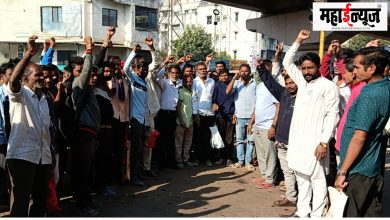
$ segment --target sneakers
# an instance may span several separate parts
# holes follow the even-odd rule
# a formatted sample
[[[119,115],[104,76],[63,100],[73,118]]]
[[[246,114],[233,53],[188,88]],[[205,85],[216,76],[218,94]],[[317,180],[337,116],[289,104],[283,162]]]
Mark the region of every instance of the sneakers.
[[[210,167],[213,166],[213,162],[212,164],[211,160],[207,160],[206,163],[206,165]]]
[[[184,167],[195,167],[196,165],[195,164],[188,161],[187,162],[183,162]]]
[[[238,162],[236,163],[231,165],[232,168],[240,168],[244,166],[240,163]]]
[[[252,172],[252,171],[256,170],[256,169],[253,165],[249,164],[248,163],[245,167],[248,171]]]
[[[283,199],[274,201],[274,205],[280,207],[296,207],[296,202],[291,201],[286,198]]]
[[[94,209],[90,207],[86,207],[84,208],[79,210],[79,214],[84,217],[95,217],[99,215],[99,212]]]
[[[213,163],[216,165],[220,165],[225,161],[223,159],[219,159]]]
[[[233,163],[229,158],[226,162],[226,166],[228,167],[232,165]]]
[[[112,190],[109,186],[106,186],[102,191],[102,195],[108,197],[114,197],[116,196],[116,192]]]
[[[153,170],[143,170],[141,174],[146,177],[150,177],[154,178],[158,176],[157,175]]]
[[[135,180],[131,180],[130,183],[131,185],[140,186],[146,186],[146,184],[142,181],[138,179],[133,179]]]
[[[179,162],[177,164],[177,168],[179,169],[183,169],[184,167],[183,163]]]

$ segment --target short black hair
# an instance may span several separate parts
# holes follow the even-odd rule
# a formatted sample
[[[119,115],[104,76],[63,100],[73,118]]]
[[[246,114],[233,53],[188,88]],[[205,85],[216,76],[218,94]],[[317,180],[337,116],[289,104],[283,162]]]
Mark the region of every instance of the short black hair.
[[[5,73],[7,69],[11,69],[13,70],[15,68],[16,64],[12,62],[11,63],[11,59],[10,61],[6,62],[2,64],[1,63],[0,70],[0,74],[5,74]]]
[[[116,67],[114,63],[108,61],[104,61],[102,65],[102,69],[104,70],[104,68],[108,67],[112,69],[113,71],[115,68]]]
[[[241,64],[239,68],[240,69],[244,67],[248,68],[251,73],[251,68],[249,64]]]
[[[299,65],[302,65],[303,62],[307,60],[312,62],[316,64],[319,69],[320,65],[320,56],[319,58],[318,54],[311,52],[309,52],[305,54],[300,57],[299,61]]]
[[[76,64],[77,65],[83,65],[84,63],[84,58],[79,56],[74,56],[76,57],[70,57],[68,61],[68,64],[64,69],[69,72],[73,72],[73,70]]]
[[[142,68],[140,67],[144,68],[148,68],[149,67],[149,63],[148,63],[145,61],[141,61],[137,63],[136,66],[138,68]]]
[[[168,67],[168,71],[171,72],[172,69],[177,69],[180,73],[181,71],[179,65],[175,64],[173,64]]]
[[[226,67],[226,63],[223,61],[218,61],[217,60],[216,65],[221,64],[222,64],[225,69]]]
[[[344,60],[345,70],[347,70],[349,72],[353,72],[354,68],[354,60],[349,58],[350,59],[346,59]]]
[[[54,69],[50,66],[46,65],[40,65],[40,66],[43,72],[44,71],[51,71]]]
[[[229,70],[227,68],[223,68],[221,72],[221,74],[225,74],[225,72],[228,76],[229,74]]]
[[[355,55],[355,57],[360,56],[362,56],[361,64],[363,65],[365,69],[369,67],[370,65],[374,65],[376,66],[375,75],[383,75],[385,69],[388,64],[389,54],[388,52],[379,47],[367,47],[365,48],[359,49]]]

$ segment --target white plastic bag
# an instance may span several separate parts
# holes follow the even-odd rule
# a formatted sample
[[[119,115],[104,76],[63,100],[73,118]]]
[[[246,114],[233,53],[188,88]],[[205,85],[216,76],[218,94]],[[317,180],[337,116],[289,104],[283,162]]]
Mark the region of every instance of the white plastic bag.
[[[214,127],[210,127],[211,133],[211,137],[210,141],[212,148],[217,149],[219,149],[224,148],[224,144],[220,134],[216,125],[212,126]]]
[[[330,202],[330,207],[326,215],[327,218],[342,218],[343,216],[344,211],[346,203],[348,199],[348,196],[343,193],[345,192],[339,191],[333,187],[328,187],[329,196]]]

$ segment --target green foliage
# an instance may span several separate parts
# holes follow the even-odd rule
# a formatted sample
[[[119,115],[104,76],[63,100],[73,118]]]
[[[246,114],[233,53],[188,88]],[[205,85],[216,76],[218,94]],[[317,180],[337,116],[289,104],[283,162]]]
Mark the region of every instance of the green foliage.
[[[376,38],[373,37],[360,34],[359,34],[357,35],[356,35],[347,41],[344,47],[353,49],[354,50],[360,49],[364,47],[369,42],[376,39]],[[379,39],[380,40],[382,44],[389,45],[390,45],[390,42],[385,40]]]
[[[231,60],[233,58],[225,51],[221,51],[223,52],[216,53],[214,56],[215,60],[216,59]]]
[[[182,36],[178,39],[173,42],[173,49],[174,55],[178,58],[182,57],[190,53],[193,55],[193,61],[204,61],[207,54],[213,52],[212,43],[212,39],[211,34],[208,34],[203,27],[197,26],[187,26]]]

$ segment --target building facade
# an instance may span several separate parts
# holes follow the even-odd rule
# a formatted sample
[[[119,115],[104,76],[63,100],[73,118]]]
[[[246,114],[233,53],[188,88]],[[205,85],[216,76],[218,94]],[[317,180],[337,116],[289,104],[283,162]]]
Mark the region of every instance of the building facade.
[[[92,36],[95,43],[96,50],[94,52],[96,56],[98,49],[104,40],[107,26],[116,26],[116,33],[112,39],[114,46],[109,49],[109,55],[114,56],[118,56],[124,60],[130,52],[130,49],[133,43],[139,43],[144,50],[148,48],[143,42],[145,37],[150,36],[155,39],[156,44],[158,44],[158,10],[160,6],[160,0],[64,0],[60,1],[44,0],[2,0],[0,4],[1,11],[0,16],[0,28],[4,30],[0,36],[0,64],[10,58],[14,58],[22,55],[28,37],[33,34],[38,35],[38,42],[42,42],[46,39],[55,36],[57,45],[54,54],[53,63],[59,65],[66,65],[70,56],[82,55],[84,49],[83,40],[85,36]],[[39,57],[36,55],[34,62],[39,62]]]
[[[260,17],[262,13],[243,9],[211,3],[207,1],[193,0],[164,0],[160,12],[160,48],[169,51],[170,43],[170,39],[175,40],[184,32],[184,28],[191,25],[204,27],[206,32],[210,33],[213,39],[215,52],[225,52],[233,58],[231,59],[246,60],[253,65],[256,58],[260,56],[265,57],[270,57],[268,50],[272,50],[276,41],[269,39],[258,33],[249,31],[246,27],[246,20]]]

